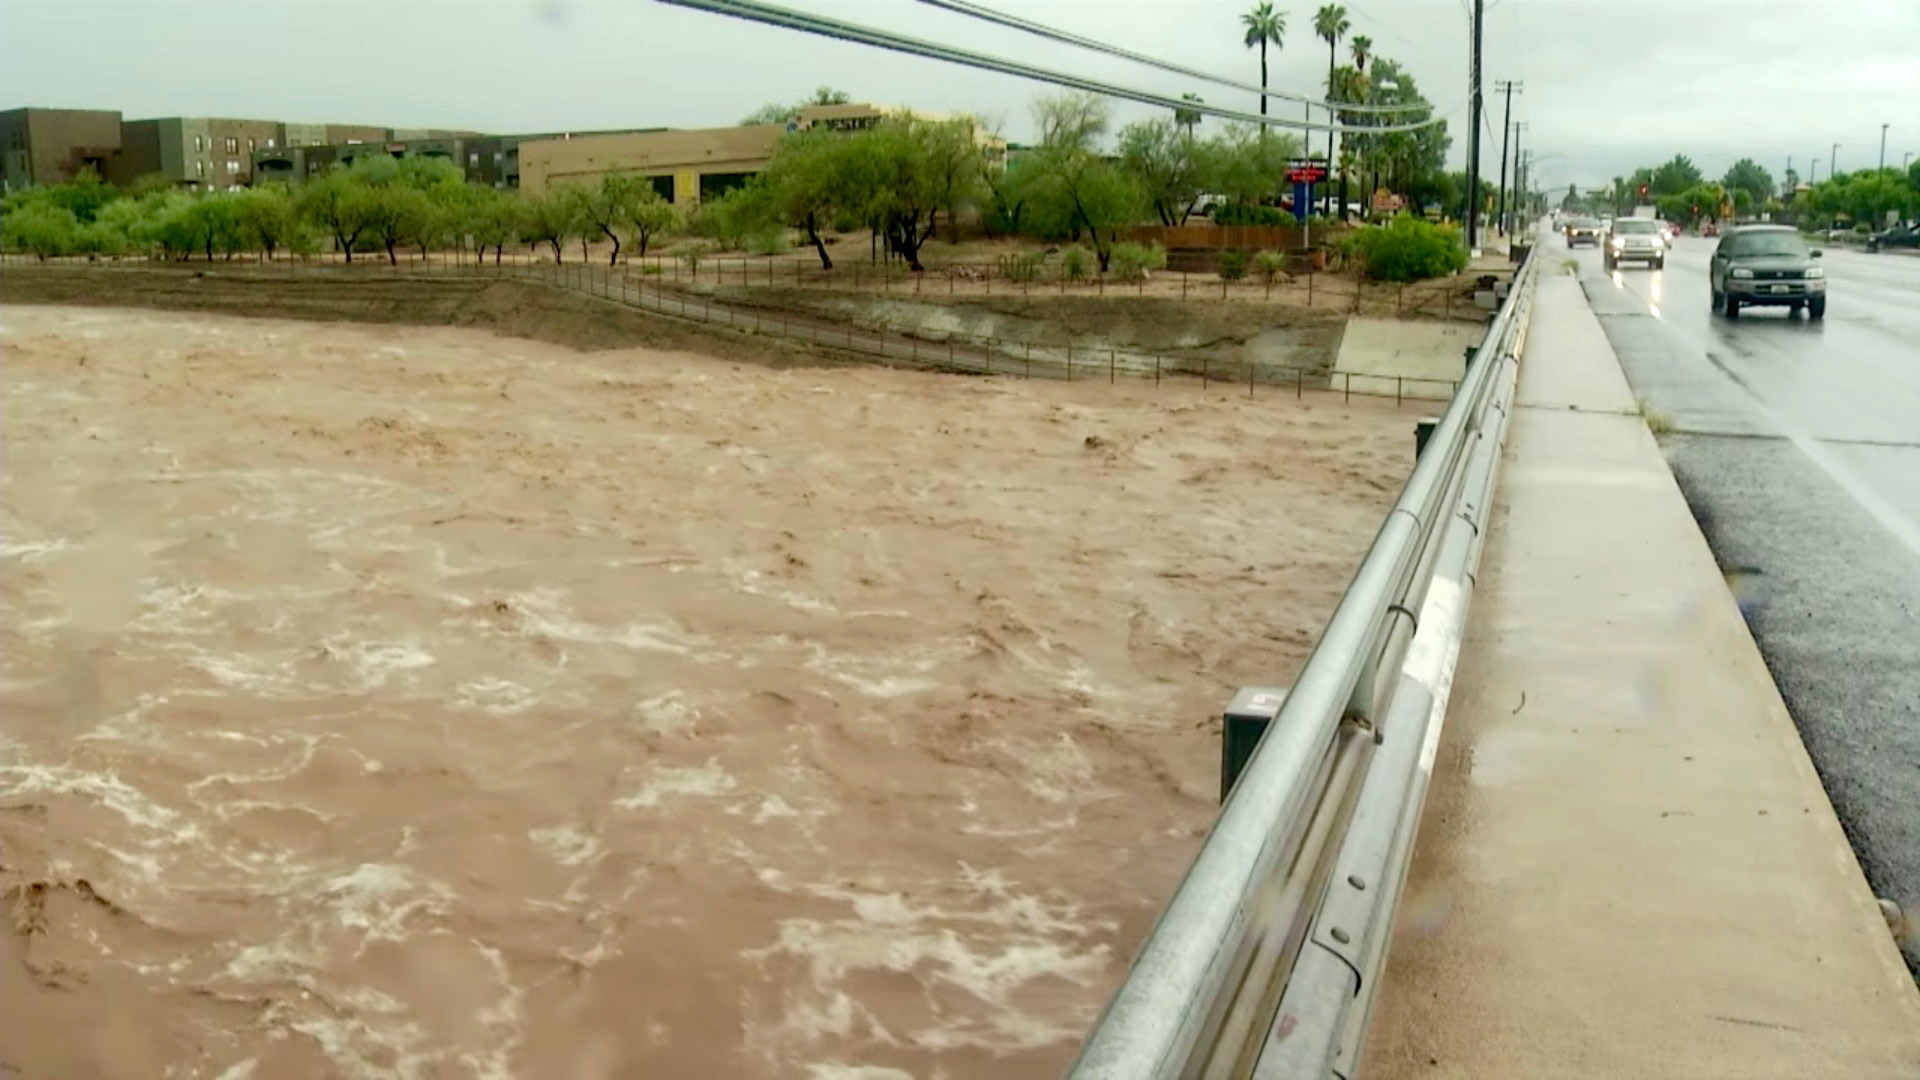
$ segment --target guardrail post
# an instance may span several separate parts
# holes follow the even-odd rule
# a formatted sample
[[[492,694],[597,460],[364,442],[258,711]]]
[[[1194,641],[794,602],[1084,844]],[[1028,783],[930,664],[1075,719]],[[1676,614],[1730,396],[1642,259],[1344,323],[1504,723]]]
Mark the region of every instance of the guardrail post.
[[[1284,688],[1252,687],[1238,690],[1224,711],[1221,750],[1221,770],[1220,801],[1224,804],[1244,767],[1284,703],[1287,693]]]

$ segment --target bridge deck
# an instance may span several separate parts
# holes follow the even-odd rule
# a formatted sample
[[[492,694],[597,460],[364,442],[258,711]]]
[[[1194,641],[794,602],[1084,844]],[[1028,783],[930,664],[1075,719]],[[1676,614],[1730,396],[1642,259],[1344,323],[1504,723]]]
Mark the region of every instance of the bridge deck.
[[[1575,279],[1555,275],[1542,280],[1494,517],[1454,694],[1363,1069],[1368,1078],[1920,1076],[1920,1000],[1777,691]]]

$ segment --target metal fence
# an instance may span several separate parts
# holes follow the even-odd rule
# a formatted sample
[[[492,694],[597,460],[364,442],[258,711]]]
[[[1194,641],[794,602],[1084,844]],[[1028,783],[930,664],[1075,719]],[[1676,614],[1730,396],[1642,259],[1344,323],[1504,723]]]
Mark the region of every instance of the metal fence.
[[[1280,702],[1200,850],[1073,1066],[1071,1080],[1158,1080],[1253,1077],[1257,1080],[1349,1080],[1355,1073],[1424,799],[1428,761],[1444,717],[1511,404],[1538,260],[1529,260],[1385,522],[1290,690],[1257,696]]]
[[[896,261],[876,262],[843,257],[829,270],[809,256],[756,256],[737,253],[693,255],[656,253],[624,256],[619,267],[661,284],[797,290],[875,292],[889,296],[939,298],[1126,296],[1286,305],[1338,314],[1480,321],[1489,313],[1468,295],[1473,282],[1466,276],[1413,283],[1372,282],[1338,270],[1283,273],[1264,278],[1250,266],[1246,277],[1230,280],[1216,274],[1162,269],[1131,278],[1090,268],[1084,277],[1073,277],[1062,260],[1051,260],[1024,271],[1009,260],[952,262],[915,272]],[[350,264],[357,269],[408,269],[434,273],[452,265],[475,271],[606,265],[582,258],[578,263],[516,250],[478,257],[470,252],[401,253],[397,265],[389,265],[384,254],[360,253]],[[284,270],[349,265],[339,252],[266,260],[256,252],[208,261],[164,262],[140,257],[3,255],[5,265],[192,266],[203,269],[257,266]]]
[[[120,270],[231,275],[239,280],[423,278],[501,279],[559,288],[653,315],[772,338],[891,365],[981,375],[1085,381],[1151,380],[1155,386],[1197,382],[1202,390],[1243,388],[1249,397],[1278,393],[1300,398],[1314,394],[1433,402],[1452,397],[1457,380],[1361,374],[1254,360],[1188,356],[1128,348],[951,335],[937,339],[794,310],[772,298],[728,289],[765,280],[730,265],[688,267],[684,278],[634,262],[617,266],[508,257],[499,261],[446,258],[412,259],[391,266],[384,260],[361,259],[349,266],[337,258],[185,263],[7,255],[0,259],[7,266],[77,267],[107,273]],[[902,274],[901,289],[924,286],[921,281]]]

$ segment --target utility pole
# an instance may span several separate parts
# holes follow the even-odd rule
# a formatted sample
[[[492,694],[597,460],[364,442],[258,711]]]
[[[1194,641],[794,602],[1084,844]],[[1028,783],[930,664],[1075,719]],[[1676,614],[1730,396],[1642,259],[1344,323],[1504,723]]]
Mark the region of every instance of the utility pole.
[[[1885,170],[1886,148],[1886,140],[1887,134],[1890,124],[1884,122],[1881,126],[1881,133],[1879,163],[1879,169]]]
[[[1829,167],[1829,176],[1830,180],[1838,176],[1837,161],[1837,150],[1840,143],[1836,142],[1832,144],[1830,156],[1827,160]]]
[[[1466,225],[1467,246],[1471,252],[1479,247],[1478,241],[1480,132],[1482,121],[1482,34],[1484,11],[1484,0],[1473,0],[1470,87],[1470,133],[1467,169]]]
[[[1509,142],[1511,131],[1511,100],[1514,90],[1523,84],[1513,80],[1496,82],[1495,89],[1505,93],[1505,107],[1502,136],[1500,180],[1497,215],[1498,227],[1503,236],[1511,231],[1507,215],[1507,177]]]
[[[1521,151],[1520,146],[1522,133],[1527,129],[1528,125],[1523,121],[1513,121],[1512,126],[1513,151],[1516,167],[1514,189],[1515,199],[1517,203],[1519,194],[1524,189],[1520,183],[1519,166]]]

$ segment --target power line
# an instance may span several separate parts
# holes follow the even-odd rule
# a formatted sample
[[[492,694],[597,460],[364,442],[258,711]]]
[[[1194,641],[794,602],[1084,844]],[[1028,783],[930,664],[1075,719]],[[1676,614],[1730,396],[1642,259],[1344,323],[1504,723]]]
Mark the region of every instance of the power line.
[[[1377,135],[1419,130],[1445,122],[1459,107],[1417,122],[1376,126],[1356,126],[1280,119],[1162,95],[1023,64],[902,35],[749,0],[657,0],[662,3],[734,17],[749,21],[1006,74],[1173,110],[1197,113],[1259,125],[1305,131],[1373,134]]]
[[[1398,104],[1382,105],[1348,103],[1323,100],[1267,89],[1172,63],[1004,13],[962,0],[917,0],[924,4],[1026,32],[1037,36],[1120,58],[1162,70],[1219,85],[1324,109],[1355,113],[1413,112],[1431,106]]]

